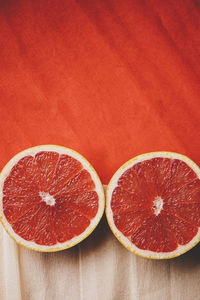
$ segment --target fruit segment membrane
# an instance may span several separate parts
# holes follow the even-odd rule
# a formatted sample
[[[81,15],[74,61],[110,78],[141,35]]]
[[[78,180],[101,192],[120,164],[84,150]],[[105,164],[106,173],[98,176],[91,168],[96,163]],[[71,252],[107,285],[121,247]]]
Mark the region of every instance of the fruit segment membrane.
[[[194,171],[184,162],[178,159],[157,157],[137,163],[123,173],[119,179],[117,185],[113,191],[111,201],[111,207],[113,214],[114,223],[118,230],[140,249],[158,252],[170,252],[176,250],[178,246],[187,244],[197,234],[200,223],[200,181]]]
[[[65,242],[82,233],[89,226],[91,219],[96,216],[98,209],[98,195],[95,190],[95,185],[89,172],[85,169],[79,161],[70,156],[50,151],[42,151],[33,156],[26,156],[20,160],[12,169],[10,173],[4,182],[3,191],[3,213],[15,232],[24,239],[28,241],[33,241],[38,244],[48,246]]]

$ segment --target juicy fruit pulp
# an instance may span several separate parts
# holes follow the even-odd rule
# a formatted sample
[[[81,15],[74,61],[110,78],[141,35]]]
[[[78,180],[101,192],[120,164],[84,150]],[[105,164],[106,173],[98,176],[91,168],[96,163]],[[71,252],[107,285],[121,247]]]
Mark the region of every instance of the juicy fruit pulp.
[[[190,242],[197,233],[200,225],[200,181],[195,173],[185,162],[178,159],[157,157],[146,160],[137,163],[123,173],[118,180],[117,185],[113,191],[111,199],[111,208],[113,215],[113,221],[118,230],[134,244],[139,249],[157,252],[170,252],[176,250],[179,245],[185,245]]]
[[[95,189],[95,185],[90,174],[82,165],[78,160],[68,155],[62,154],[52,151],[40,151],[34,156],[29,155],[22,158],[18,162],[12,169],[8,177],[5,179],[3,187],[3,212],[15,233],[25,240],[35,242],[36,244],[49,246],[65,242],[82,233],[89,226],[91,219],[96,216],[98,209],[98,195]]]

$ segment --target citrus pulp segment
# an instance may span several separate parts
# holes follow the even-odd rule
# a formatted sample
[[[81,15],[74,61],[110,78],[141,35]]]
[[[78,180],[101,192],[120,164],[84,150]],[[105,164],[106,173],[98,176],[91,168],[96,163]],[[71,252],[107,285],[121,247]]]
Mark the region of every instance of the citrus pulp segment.
[[[104,193],[102,185],[98,176],[93,168],[85,158],[73,150],[64,147],[51,145],[38,146],[22,151],[10,160],[1,173],[0,178],[0,219],[4,227],[13,239],[20,244],[37,251],[57,251],[71,247],[78,243],[85,238],[92,232],[99,222],[102,216],[104,209]]]
[[[198,243],[200,238],[200,169],[193,161],[183,155],[171,152],[154,152],[141,155],[132,159],[123,165],[113,176],[107,188],[106,199],[106,215],[111,229],[115,235],[124,246],[131,251],[143,257],[158,259],[171,258],[182,254],[190,249]]]

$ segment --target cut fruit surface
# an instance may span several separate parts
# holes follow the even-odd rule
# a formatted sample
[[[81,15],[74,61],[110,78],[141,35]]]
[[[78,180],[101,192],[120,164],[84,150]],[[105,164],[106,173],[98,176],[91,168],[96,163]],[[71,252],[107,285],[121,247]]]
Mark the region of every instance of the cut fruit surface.
[[[107,188],[106,207],[106,214],[110,227],[114,234],[127,249],[143,257],[159,259],[166,258],[171,258],[182,254],[190,249],[199,242],[200,236],[200,169],[195,163],[185,156],[176,153],[168,152],[155,152],[141,155],[125,163],[113,176]]]
[[[95,171],[85,158],[78,153],[70,149],[59,146],[49,145],[44,145],[31,148],[21,152],[11,159],[4,168],[0,176],[0,219],[4,227],[13,239],[20,244],[37,251],[57,251],[71,247],[78,243],[85,238],[92,232],[99,222],[102,216],[104,209],[104,193],[102,185]]]

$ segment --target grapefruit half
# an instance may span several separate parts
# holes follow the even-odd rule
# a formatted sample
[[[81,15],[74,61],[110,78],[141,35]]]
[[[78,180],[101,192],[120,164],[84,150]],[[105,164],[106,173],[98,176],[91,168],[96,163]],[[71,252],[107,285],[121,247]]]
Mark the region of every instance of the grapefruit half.
[[[184,253],[193,247],[199,242],[200,236],[200,168],[191,160],[187,157],[180,154],[169,152],[154,152],[138,156],[130,160],[121,167],[113,176],[107,188],[106,207],[106,216],[111,229],[120,242],[129,250],[143,257],[155,259],[166,259],[178,256]]]
[[[37,251],[43,251],[48,252],[62,250],[73,246],[83,240],[92,232],[99,222],[102,216],[104,209],[104,193],[102,185],[98,176],[93,168],[85,158],[78,153],[70,149],[64,147],[52,145],[41,145],[25,150],[13,157],[4,168],[0,175],[0,219],[4,227],[9,234],[17,243]]]

